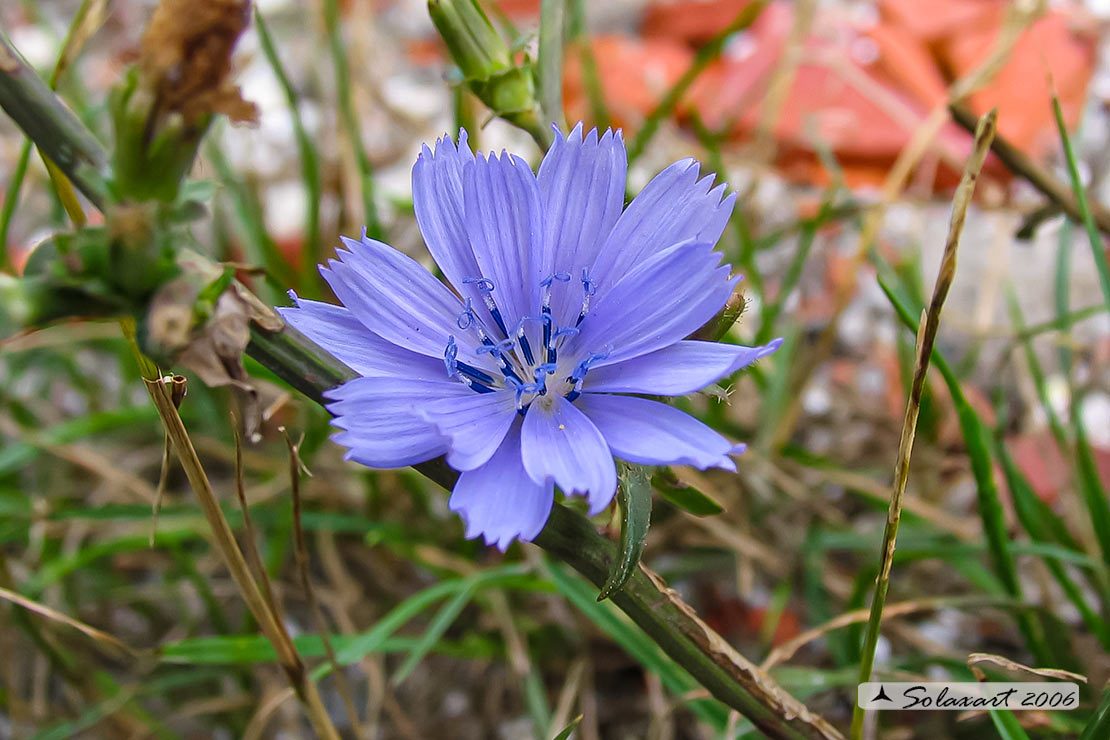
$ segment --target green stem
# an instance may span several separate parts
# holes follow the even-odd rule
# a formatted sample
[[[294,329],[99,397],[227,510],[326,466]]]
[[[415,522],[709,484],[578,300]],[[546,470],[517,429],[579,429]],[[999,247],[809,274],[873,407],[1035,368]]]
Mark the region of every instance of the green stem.
[[[610,115],[606,105],[595,55],[587,26],[584,0],[571,0],[569,7],[568,36],[572,41],[579,57],[583,84],[589,103],[590,115],[594,123],[600,130],[610,126]]]
[[[260,12],[255,8],[255,23],[259,36],[262,49],[284,93],[290,112],[299,153],[302,177],[306,191],[306,219],[299,286],[303,295],[310,298],[318,296],[317,282],[314,278],[317,263],[322,260],[320,225],[320,204],[323,197],[318,155],[300,113],[297,94],[277,54],[276,47]]]

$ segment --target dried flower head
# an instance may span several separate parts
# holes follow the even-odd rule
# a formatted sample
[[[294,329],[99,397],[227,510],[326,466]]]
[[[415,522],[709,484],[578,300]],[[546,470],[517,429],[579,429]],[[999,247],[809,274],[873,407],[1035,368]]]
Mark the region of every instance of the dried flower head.
[[[240,89],[231,81],[233,48],[250,19],[250,0],[162,0],[156,9],[142,37],[139,65],[144,82],[155,93],[160,112],[180,113],[189,127],[209,114],[223,113],[234,121],[253,122],[258,118],[254,104],[243,99]]]

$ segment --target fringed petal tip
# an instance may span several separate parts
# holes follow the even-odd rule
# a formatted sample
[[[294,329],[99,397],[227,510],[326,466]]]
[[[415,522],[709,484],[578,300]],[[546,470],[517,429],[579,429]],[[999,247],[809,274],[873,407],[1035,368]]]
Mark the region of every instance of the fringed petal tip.
[[[746,443],[737,443],[729,450],[728,455],[741,455],[747,450],[748,446]]]
[[[584,121],[578,121],[566,134],[556,122],[549,125],[555,135],[556,144],[575,142],[580,143],[584,141],[593,145],[600,143],[604,144],[610,138],[615,139],[623,145],[623,129],[619,127],[615,129],[608,126],[603,133],[595,126],[583,135],[584,127]]]
[[[457,141],[449,133],[445,132],[435,139],[433,146],[429,147],[427,143],[422,143],[420,151],[417,156],[417,162],[433,161],[443,157],[453,157],[459,154],[469,157],[471,153],[469,146],[468,134],[465,128],[460,128],[457,135]]]

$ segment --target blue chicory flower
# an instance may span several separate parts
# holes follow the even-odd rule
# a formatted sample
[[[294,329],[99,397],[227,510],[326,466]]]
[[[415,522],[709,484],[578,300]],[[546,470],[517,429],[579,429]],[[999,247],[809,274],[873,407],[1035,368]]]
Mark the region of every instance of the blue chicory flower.
[[[547,523],[556,484],[567,495],[585,495],[591,515],[609,505],[617,484],[614,457],[645,465],[679,464],[736,470],[730,455],[744,451],[704,424],[670,405],[629,394],[675,396],[691,393],[778,349],[781,339],[759,348],[684,339],[718,313],[738,283],[713,249],[731,214],[736,196],[700,173],[696,160],[680,160],[659,173],[625,209],[626,153],[620,131],[582,135],[581,123],[565,138],[559,131],[536,176],[518,156],[472,154],[463,130],[457,147],[445,136],[432,151],[424,145],[413,170],[414,208],[420,232],[453,291],[412,259],[379,241],[342,238],[346,248],[321,271],[343,306],[295,298],[296,307],[280,309],[283,317],[361,375],[328,393],[338,443],[348,448],[346,458],[376,468],[403,467],[441,456],[460,474],[448,506],[464,518],[468,538],[480,535],[503,550],[516,538],[532,540]]]

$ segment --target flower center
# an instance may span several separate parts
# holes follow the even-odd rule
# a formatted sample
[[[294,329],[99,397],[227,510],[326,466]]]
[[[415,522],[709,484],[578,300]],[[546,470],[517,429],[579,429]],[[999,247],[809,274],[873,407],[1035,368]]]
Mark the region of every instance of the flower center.
[[[493,295],[496,287],[492,280],[483,277],[465,278],[462,282],[476,287],[495,326],[490,328],[475,311],[471,298],[466,298],[463,311],[458,314],[456,322],[460,330],[474,332],[479,342],[477,354],[490,354],[498,366],[499,376],[458,359],[458,345],[453,335],[449,337],[444,353],[444,362],[448,376],[455,378],[479,394],[511,389],[515,392],[518,411],[522,414],[531,403],[537,400],[550,403],[551,394],[562,395],[572,402],[580,395],[582,382],[590,367],[608,357],[612,347],[601,353],[591,352],[571,368],[572,359],[559,361],[560,352],[569,340],[580,333],[578,327],[589,312],[591,298],[597,292],[597,284],[584,267],[581,274],[582,294],[581,308],[573,326],[558,327],[551,311],[551,292],[557,283],[569,284],[572,278],[568,272],[556,272],[540,281],[543,297],[540,316],[523,317],[515,327],[508,327]],[[528,338],[527,325],[540,323],[541,351],[538,358]]]

